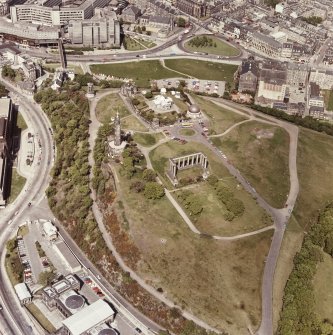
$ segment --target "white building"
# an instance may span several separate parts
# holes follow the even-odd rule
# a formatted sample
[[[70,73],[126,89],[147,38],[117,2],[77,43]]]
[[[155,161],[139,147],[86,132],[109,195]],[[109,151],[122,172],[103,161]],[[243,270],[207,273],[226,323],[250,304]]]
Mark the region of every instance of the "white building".
[[[25,21],[50,26],[57,26],[66,25],[71,20],[81,20],[93,18],[95,8],[104,8],[111,0],[87,0],[77,7],[61,7],[61,1],[56,5],[52,4],[46,5],[47,2],[42,5],[34,4],[29,4],[15,5],[10,7],[11,19],[13,23],[21,21]]]
[[[20,283],[16,285],[15,284],[14,288],[19,300],[20,300],[21,305],[29,304],[31,302],[32,298],[32,296],[26,284],[24,283]]]
[[[68,247],[63,241],[60,241],[60,242],[53,244],[53,248],[56,253],[57,253],[64,263],[69,271],[70,272],[72,273],[77,272],[81,270],[81,265]]]
[[[62,321],[64,327],[69,335],[80,335],[87,334],[95,328],[103,324],[113,321],[115,313],[108,303],[100,299],[88,306],[77,312],[68,318]]]
[[[173,101],[171,97],[165,97],[161,95],[157,95],[154,99],[153,101],[156,107],[157,108],[161,109],[168,110],[172,107]]]
[[[51,221],[47,221],[43,222],[43,231],[45,235],[46,238],[50,241],[56,240],[58,236],[58,232],[57,228],[53,225]]]

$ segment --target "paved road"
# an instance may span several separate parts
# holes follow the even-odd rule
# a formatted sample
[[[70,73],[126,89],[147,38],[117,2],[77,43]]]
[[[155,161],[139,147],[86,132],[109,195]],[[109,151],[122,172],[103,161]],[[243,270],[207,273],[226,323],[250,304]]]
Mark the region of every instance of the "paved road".
[[[42,162],[40,166],[35,166],[35,174],[29,179],[24,187],[26,191],[20,193],[17,199],[5,209],[1,211],[0,226],[0,233],[2,241],[6,241],[14,229],[18,224],[27,218],[26,213],[28,201],[36,202],[40,200],[40,195],[44,193],[49,181],[48,177],[50,168],[50,162],[52,158],[52,140],[48,131],[49,123],[41,113],[37,106],[27,99],[12,85],[4,82],[5,86],[13,93],[12,96],[14,100],[19,99],[20,111],[23,115],[31,131],[35,133],[38,130],[43,149]],[[9,322],[13,321],[17,328],[16,334],[32,334],[32,329],[21,308],[17,302],[16,297],[13,293],[10,285],[6,279],[3,271],[0,271],[0,295],[3,302],[4,308],[10,316]],[[0,256],[3,257],[5,253],[4,250],[5,243],[1,243]],[[9,226],[7,222],[12,219],[13,223]],[[18,210],[18,215],[14,215]]]

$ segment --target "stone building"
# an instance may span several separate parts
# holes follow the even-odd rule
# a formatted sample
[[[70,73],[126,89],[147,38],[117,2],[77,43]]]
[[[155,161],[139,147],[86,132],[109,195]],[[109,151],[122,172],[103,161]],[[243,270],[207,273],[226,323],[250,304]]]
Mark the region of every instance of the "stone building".
[[[121,16],[124,22],[135,23],[138,19],[141,14],[141,10],[138,7],[134,6],[130,6],[123,10],[122,15],[123,16]]]
[[[258,64],[254,59],[253,57],[248,58],[250,59],[244,60],[243,60],[239,70],[239,82],[238,91],[241,92],[250,92],[255,93],[256,91],[259,74],[259,69]]]
[[[198,18],[204,17],[210,15],[210,11],[209,6],[205,1],[199,0],[177,0],[175,4],[175,7],[179,9],[189,15]]]

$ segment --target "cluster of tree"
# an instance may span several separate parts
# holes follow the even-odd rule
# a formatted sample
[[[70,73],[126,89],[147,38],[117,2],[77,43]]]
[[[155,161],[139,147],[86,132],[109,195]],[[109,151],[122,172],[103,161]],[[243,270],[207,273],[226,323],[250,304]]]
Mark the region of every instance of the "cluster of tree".
[[[4,85],[0,84],[0,98],[3,97],[9,96],[8,95],[9,91],[6,89]]]
[[[71,219],[75,221],[85,220],[88,216],[92,204],[92,200],[90,196],[89,181],[90,166],[88,162],[89,146],[88,138],[89,116],[89,104],[82,91],[66,91],[56,92],[49,88],[47,88],[35,94],[35,101],[41,104],[44,111],[48,116],[51,122],[54,133],[54,137],[57,147],[57,154],[55,163],[52,172],[53,178],[47,191],[50,207],[57,215],[60,220],[67,220]]]
[[[134,31],[140,34],[145,34],[149,36],[151,35],[151,31],[147,31],[146,27],[144,26],[135,26],[134,29]],[[125,42],[125,39],[124,40]]]
[[[7,241],[6,248],[6,252],[7,250],[6,257],[6,265],[10,270],[15,281],[18,282],[22,282],[23,280],[23,271],[24,269],[19,257],[17,250],[17,244],[16,237],[15,237]]]
[[[213,41],[213,39],[208,37],[204,35],[205,36],[197,36],[193,38],[189,41],[189,45],[193,47],[212,47],[216,48],[217,46],[216,42]]]
[[[185,208],[190,212],[190,215],[196,216],[202,213],[203,209],[203,206],[198,196],[189,190],[184,190],[177,195],[178,200],[182,203]]]
[[[227,211],[224,215],[225,220],[230,221],[238,217],[242,216],[245,210],[244,205],[242,201],[234,197],[234,195],[230,188],[221,181],[214,175],[208,176],[208,183],[214,188],[218,198],[226,207]]]
[[[142,178],[138,180],[133,181],[131,185],[130,184],[130,189],[137,193],[143,192],[144,196],[148,199],[159,199],[163,197],[165,193],[162,185],[156,182],[156,172],[153,170],[149,169],[145,169],[142,174]]]
[[[14,70],[8,65],[4,65],[2,68],[2,76],[11,79],[9,80],[14,80],[16,76],[16,74]]]
[[[98,84],[102,89],[109,88],[120,88],[123,84],[123,82],[119,80],[100,80]]]
[[[76,74],[75,77],[75,82],[79,84],[80,86],[80,88],[84,86],[87,86],[88,83],[94,83],[92,84],[97,85],[97,83],[94,79],[92,75],[88,73],[84,73],[86,74]]]
[[[123,154],[123,170],[128,179],[132,178],[137,172],[138,170],[136,166],[140,164],[144,161],[144,157],[142,153],[135,143],[132,140],[128,146],[124,149]]]
[[[333,326],[328,322],[319,320],[314,310],[315,298],[313,288],[313,279],[316,272],[317,264],[323,260],[323,251],[333,256],[333,204],[329,204],[320,214],[316,223],[311,226],[310,230],[304,239],[301,249],[296,255],[293,262],[294,266],[286,285],[283,300],[283,306],[279,323],[278,331],[278,335],[309,334],[314,334],[329,335],[333,334]]]
[[[199,175],[195,177],[188,177],[180,178],[179,181],[179,185],[182,187],[195,183],[201,182],[203,179],[204,178],[200,175]]]
[[[302,20],[312,25],[317,26],[317,25],[322,23],[323,19],[321,17],[317,16],[312,16],[308,17],[301,17]]]
[[[50,285],[52,281],[56,278],[56,273],[52,271],[44,271],[39,274],[38,283],[42,285],[43,286]]]
[[[106,184],[109,178],[107,174],[102,171],[102,164],[108,162],[108,149],[106,143],[107,138],[114,130],[111,125],[107,124],[103,124],[99,129],[95,143],[94,148],[93,154],[95,163],[93,170],[92,186],[99,196],[103,195],[105,191]]]
[[[178,17],[176,21],[176,23],[178,27],[183,27],[183,29],[186,25],[186,20],[182,17]]]
[[[251,107],[253,109],[261,112],[275,117],[295,124],[318,132],[322,132],[328,135],[333,136],[333,124],[317,120],[309,116],[303,117],[295,115],[290,115],[278,109],[267,107],[259,106],[261,105],[252,104]]]

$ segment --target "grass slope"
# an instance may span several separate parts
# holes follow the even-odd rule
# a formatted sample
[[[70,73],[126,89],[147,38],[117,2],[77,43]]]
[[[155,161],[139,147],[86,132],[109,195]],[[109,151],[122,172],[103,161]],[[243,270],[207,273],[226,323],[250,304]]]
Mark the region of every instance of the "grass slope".
[[[300,248],[303,239],[304,233],[316,219],[319,211],[324,207],[325,203],[333,200],[333,188],[327,185],[332,185],[333,175],[333,148],[332,137],[301,128],[299,133],[297,164],[300,187],[300,192],[295,206],[294,215],[289,223],[285,234],[280,253],[276,270],[276,276],[274,282],[274,322],[275,328],[279,317],[279,312],[281,308],[284,287],[293,266],[293,259],[295,254]],[[319,293],[322,288],[317,287],[318,279],[314,284],[315,292]],[[317,308],[320,317],[324,320],[326,313],[320,314],[320,308]],[[328,299],[322,306],[326,306],[332,300]],[[321,264],[318,271],[321,273]],[[332,271],[328,269],[325,271]]]
[[[147,200],[143,195],[130,191],[129,186],[132,181],[125,178],[118,173],[121,185],[121,197],[123,210],[128,221],[130,232],[139,249],[144,261],[140,262],[138,272],[151,284],[157,288],[161,287],[167,296],[185,308],[189,310],[212,325],[226,330],[231,334],[245,334],[248,326],[257,327],[260,321],[261,309],[261,280],[265,258],[269,249],[271,233],[266,233],[238,241],[223,243],[200,237],[192,233],[166,198],[157,201]]]
[[[290,187],[288,162],[289,152],[289,136],[283,129],[253,121],[239,125],[224,137],[213,138],[213,143],[223,150],[233,163],[249,181],[259,194],[274,207],[283,207]],[[272,136],[272,138],[265,138],[265,134]]]
[[[147,128],[139,121],[137,117],[133,115],[129,115],[121,120],[121,124],[123,129],[127,129],[135,131],[148,131],[148,128]]]
[[[174,72],[164,68],[158,60],[147,60],[145,61],[141,61],[131,62],[112,64],[95,64],[90,66],[93,73],[103,73],[107,75],[112,75],[116,77],[123,78],[130,78],[135,80],[136,84],[140,87],[150,87],[150,79],[161,79],[168,78],[179,77],[179,73]]]
[[[228,81],[233,87],[234,79],[234,74],[237,69],[236,65],[223,64],[221,63],[204,61],[191,59],[165,59],[165,65],[170,68],[177,71],[184,73],[199,79],[213,80],[224,81]]]
[[[99,100],[96,107],[96,116],[99,122],[104,123],[108,123],[112,120],[110,119],[115,117],[117,112],[119,112],[120,118],[124,117],[130,114],[130,113],[127,109],[118,93],[112,93],[108,95]]]
[[[152,146],[154,145],[164,137],[162,133],[151,134],[135,133],[133,136],[134,141],[143,146],[148,147]]]
[[[249,119],[246,117],[236,113],[217,105],[213,102],[203,98],[199,96],[193,96],[194,99],[204,113],[208,116],[210,121],[208,127],[210,130],[210,135],[223,133],[226,130],[233,125],[244,120]]]

